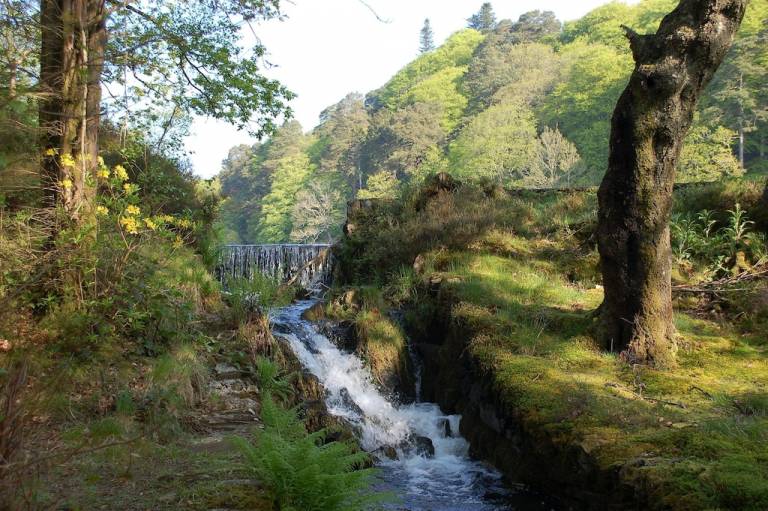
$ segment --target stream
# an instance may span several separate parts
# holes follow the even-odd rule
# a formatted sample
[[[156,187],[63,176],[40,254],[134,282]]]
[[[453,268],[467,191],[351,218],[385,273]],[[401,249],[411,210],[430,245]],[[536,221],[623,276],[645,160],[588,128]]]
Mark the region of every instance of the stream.
[[[400,497],[387,509],[414,511],[462,511],[549,510],[554,508],[546,499],[523,488],[511,488],[503,484],[501,474],[489,466],[470,458],[468,442],[459,434],[460,415],[445,415],[435,403],[400,404],[387,397],[377,388],[369,371],[355,354],[339,349],[309,321],[302,319],[302,313],[314,304],[314,300],[307,300],[273,311],[271,315],[274,334],[288,342],[305,369],[317,377],[325,388],[327,407],[330,413],[347,421],[357,433],[362,448],[377,455],[380,481],[377,489],[388,491]]]

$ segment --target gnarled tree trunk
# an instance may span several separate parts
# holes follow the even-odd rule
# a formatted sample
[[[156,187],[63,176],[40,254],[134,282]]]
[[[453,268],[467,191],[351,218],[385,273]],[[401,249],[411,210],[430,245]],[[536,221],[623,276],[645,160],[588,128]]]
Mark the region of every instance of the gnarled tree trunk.
[[[42,181],[49,206],[62,205],[69,218],[76,222],[87,216],[92,204],[95,191],[95,170],[98,165],[98,136],[101,100],[101,76],[103,68],[107,33],[104,0],[41,0],[41,84],[45,99],[40,102],[39,115],[42,143],[45,152],[42,167]]]
[[[601,332],[606,348],[622,352],[629,362],[669,366],[674,364],[675,330],[672,322],[670,220],[675,171],[683,140],[691,124],[696,105],[702,92],[721,63],[741,23],[748,0],[681,0],[677,8],[665,17],[655,35],[639,35],[625,27],[636,66],[613,114],[608,169],[599,189],[598,242],[605,295],[601,311]]]

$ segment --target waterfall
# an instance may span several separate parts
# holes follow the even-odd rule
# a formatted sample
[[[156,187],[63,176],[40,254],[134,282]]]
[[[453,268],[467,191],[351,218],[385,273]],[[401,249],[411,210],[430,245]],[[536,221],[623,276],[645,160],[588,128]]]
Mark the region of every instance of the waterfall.
[[[330,413],[343,419],[356,431],[362,448],[375,454],[378,459],[382,489],[388,490],[399,496],[401,500],[386,509],[414,511],[459,511],[550,510],[540,497],[522,488],[504,488],[499,472],[469,457],[469,444],[459,433],[460,416],[446,414],[434,403],[417,402],[410,404],[400,404],[378,389],[370,372],[359,357],[336,346],[311,323],[300,316],[316,302],[309,300],[272,311],[270,315],[274,334],[288,343],[304,367],[318,378],[326,392],[326,403]]]
[[[286,282],[292,279],[306,289],[310,289],[320,284],[329,284],[332,270],[331,246],[327,244],[262,244],[260,245],[227,245],[220,250],[216,273],[219,280],[224,285],[229,278],[239,278],[252,279],[255,274],[260,273],[281,282]]]

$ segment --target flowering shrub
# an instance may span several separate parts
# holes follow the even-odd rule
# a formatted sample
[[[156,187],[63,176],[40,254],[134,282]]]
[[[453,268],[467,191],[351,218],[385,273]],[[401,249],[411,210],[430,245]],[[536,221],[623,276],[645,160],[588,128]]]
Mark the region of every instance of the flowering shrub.
[[[64,297],[54,301],[52,309],[53,321],[59,328],[61,341],[66,351],[83,356],[90,356],[110,339],[135,339],[141,341],[142,350],[148,354],[161,353],[174,341],[194,338],[200,333],[193,327],[195,315],[213,295],[218,297],[218,286],[192,249],[195,229],[199,227],[191,217],[171,214],[157,210],[146,204],[139,186],[132,181],[124,165],[107,166],[101,158],[96,173],[97,194],[91,221],[61,233],[61,247],[70,247],[59,263],[62,271],[70,276],[63,280]]]

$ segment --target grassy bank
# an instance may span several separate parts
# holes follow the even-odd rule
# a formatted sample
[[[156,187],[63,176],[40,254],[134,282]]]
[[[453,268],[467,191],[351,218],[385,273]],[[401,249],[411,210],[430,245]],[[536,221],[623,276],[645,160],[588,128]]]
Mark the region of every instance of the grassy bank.
[[[431,335],[424,320],[443,307],[444,319],[469,332],[465,349],[491,376],[500,401],[522,422],[524,427],[566,449],[577,444],[602,468],[618,470],[622,481],[644,490],[656,506],[680,509],[765,509],[768,505],[768,346],[762,320],[767,309],[765,281],[757,280],[739,284],[739,292],[681,294],[677,301],[678,367],[667,371],[625,364],[617,355],[599,347],[592,336],[593,312],[603,299],[592,235],[596,199],[591,192],[513,193],[464,186],[454,193],[438,193],[425,203],[418,194],[402,203],[361,210],[343,254],[352,257],[348,270],[352,282],[376,282],[394,305],[406,304],[413,333],[422,339]],[[763,184],[736,182],[690,187],[677,192],[677,218],[696,215],[705,209],[712,211],[713,232],[728,228],[737,201],[751,218],[759,217],[758,199]],[[754,236],[749,243],[731,240],[734,253],[683,256],[676,250],[676,285],[694,287],[732,275],[732,259],[740,251],[750,265],[760,263],[760,224],[745,224]]]

